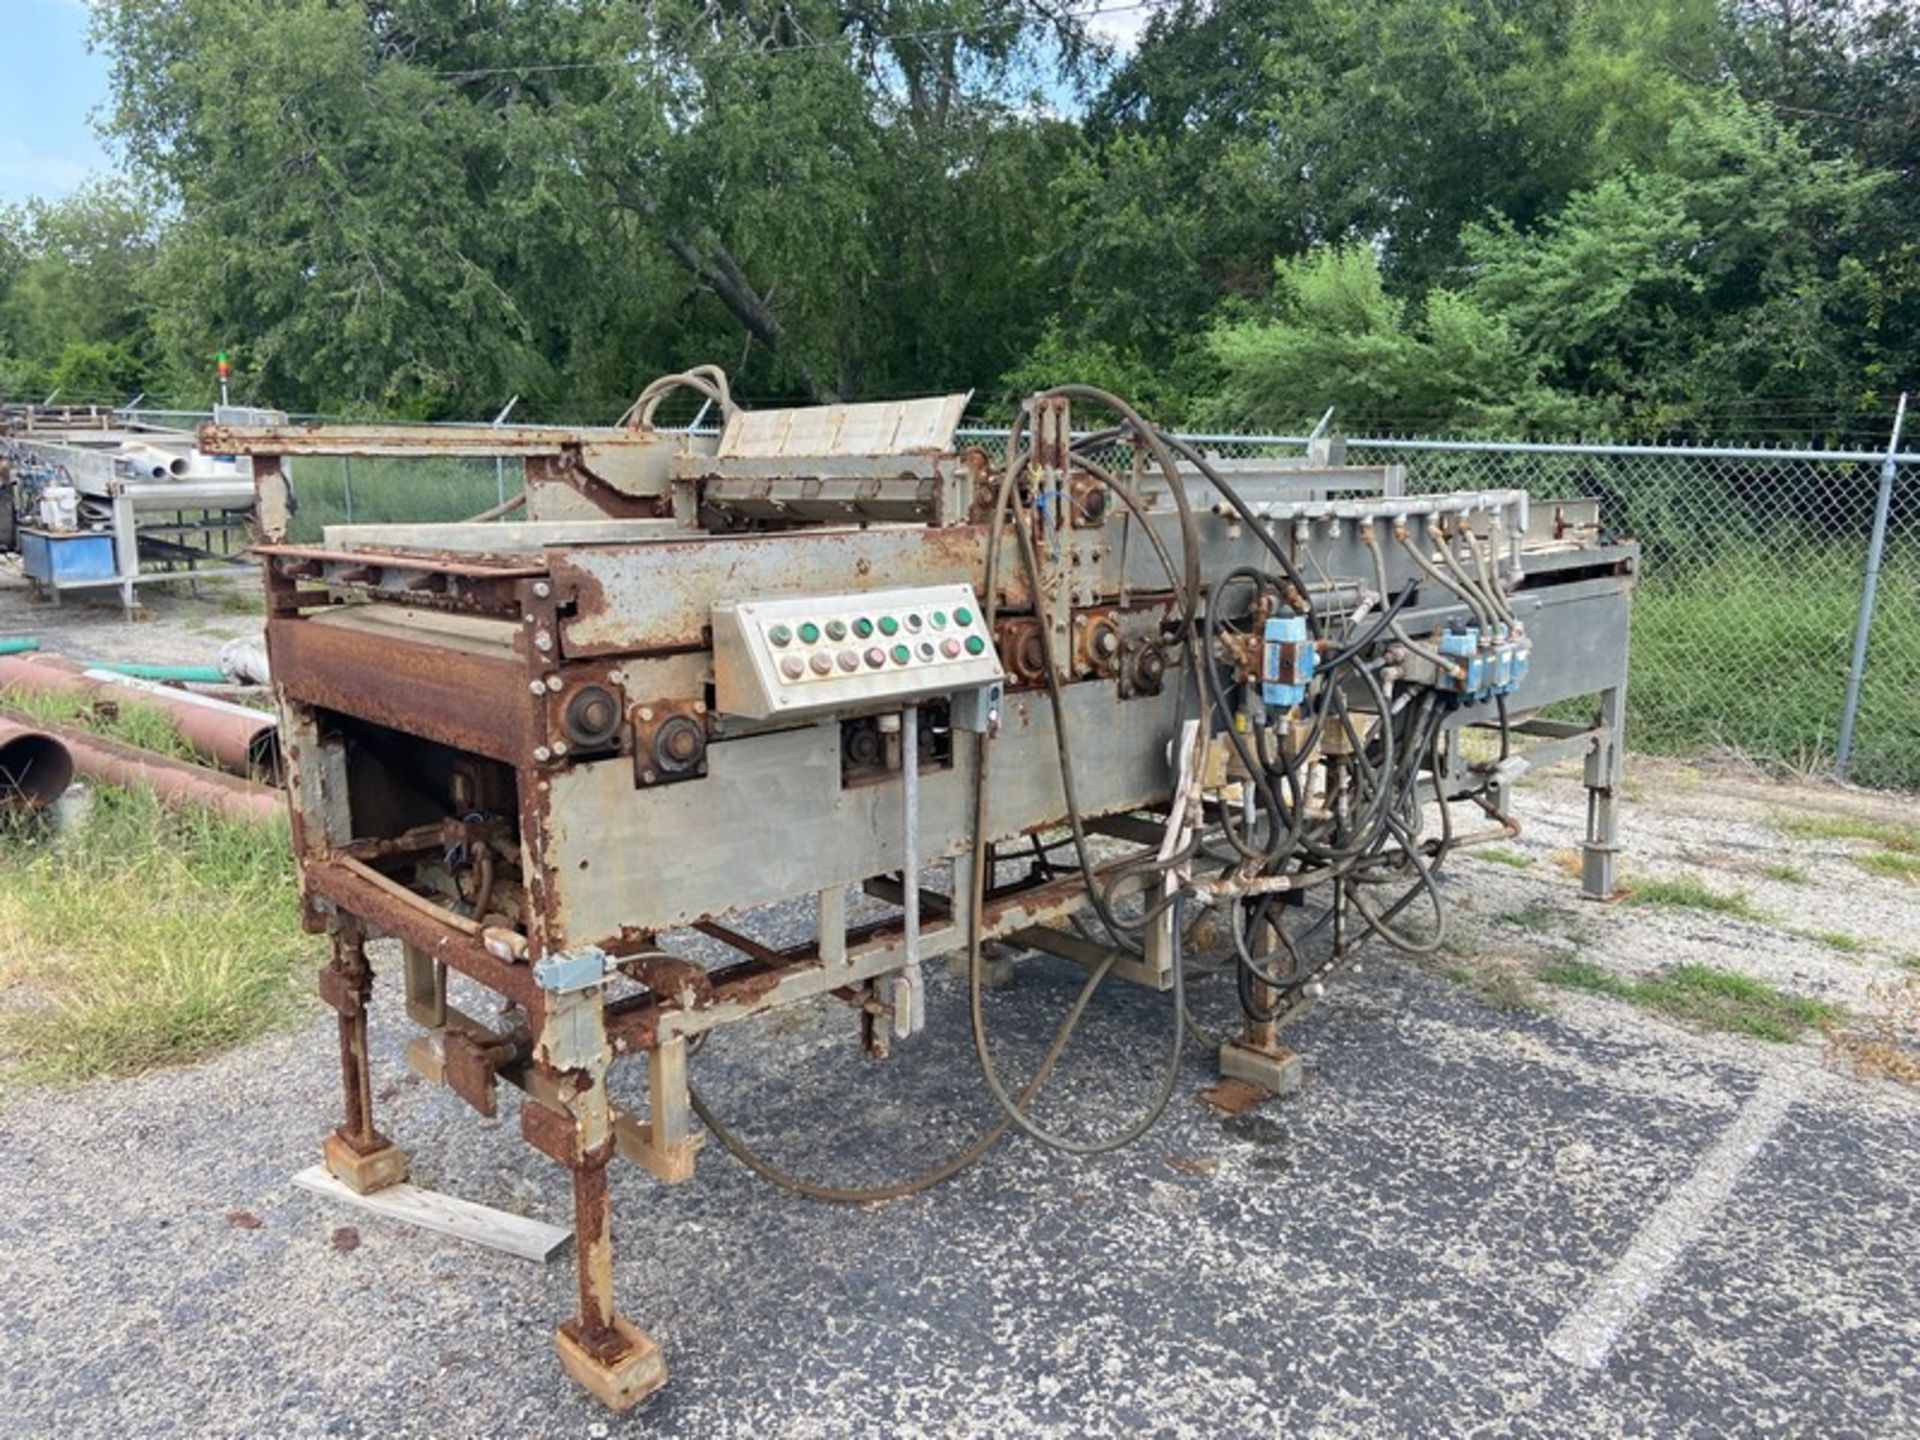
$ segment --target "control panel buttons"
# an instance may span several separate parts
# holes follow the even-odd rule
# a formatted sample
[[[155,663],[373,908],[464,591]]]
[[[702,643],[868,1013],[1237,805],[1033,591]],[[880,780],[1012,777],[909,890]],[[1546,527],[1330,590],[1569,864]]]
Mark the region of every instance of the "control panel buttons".
[[[805,597],[784,596],[714,605],[715,708],[724,714],[757,717],[810,715],[828,711],[881,709],[913,698],[956,695],[1003,679],[996,648],[982,625],[978,598],[964,583]]]

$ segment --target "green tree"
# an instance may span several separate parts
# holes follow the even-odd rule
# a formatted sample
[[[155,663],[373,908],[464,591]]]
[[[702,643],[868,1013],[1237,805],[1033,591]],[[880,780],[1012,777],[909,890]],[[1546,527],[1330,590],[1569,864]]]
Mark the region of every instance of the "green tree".
[[[1208,345],[1219,372],[1217,385],[1197,416],[1211,427],[1288,431],[1312,425],[1330,405],[1341,429],[1427,429],[1437,424],[1505,428],[1549,403],[1535,388],[1533,368],[1506,322],[1482,312],[1471,301],[1445,290],[1434,290],[1416,305],[1389,295],[1375,253],[1366,246],[1330,247],[1276,264],[1273,292],[1256,314],[1225,321],[1211,331]]]
[[[456,8],[425,0],[347,6],[320,0],[110,0],[98,28],[116,63],[115,129],[132,161],[181,201],[164,249],[157,326],[176,364],[228,346],[256,392],[284,403],[474,414],[516,390],[550,402],[612,403],[653,370],[721,358],[759,395],[884,393],[996,374],[1037,327],[1045,302],[1028,288],[1021,261],[1052,220],[1035,201],[1069,128],[990,99],[1040,53],[1077,64],[1081,37],[1070,18],[1022,0],[635,6],[622,0],[481,0]]]
[[[95,183],[58,202],[35,201],[0,216],[0,365],[12,369],[11,387],[33,391],[61,385],[71,399],[112,402],[125,400],[146,384],[154,353],[144,286],[155,255],[156,229],[152,210],[124,184]]]

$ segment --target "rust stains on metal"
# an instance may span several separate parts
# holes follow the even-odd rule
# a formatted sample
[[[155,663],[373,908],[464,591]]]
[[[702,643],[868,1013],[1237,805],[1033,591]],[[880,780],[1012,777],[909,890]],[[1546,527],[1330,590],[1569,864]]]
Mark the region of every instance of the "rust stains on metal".
[[[290,698],[509,763],[521,762],[538,742],[538,719],[529,703],[526,666],[520,660],[419,643],[388,632],[375,635],[301,621],[269,621],[273,661],[281,692]]]
[[[498,959],[488,951],[474,923],[445,909],[346,859],[314,859],[304,865],[304,878],[310,901],[316,897],[362,919],[376,931],[399,939],[508,998],[536,1018],[544,1011],[542,995],[528,966]]]

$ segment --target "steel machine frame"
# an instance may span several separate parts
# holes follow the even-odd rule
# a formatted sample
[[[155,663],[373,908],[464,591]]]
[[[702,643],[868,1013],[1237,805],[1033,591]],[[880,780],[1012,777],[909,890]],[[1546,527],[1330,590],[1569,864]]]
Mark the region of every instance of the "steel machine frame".
[[[1406,495],[1398,468],[1346,467],[1338,458],[1216,462],[1102,393],[1069,386],[1026,401],[1000,456],[953,443],[966,397],[758,412],[736,409],[719,372],[707,368],[651,386],[626,424],[606,429],[207,426],[202,450],[251,458],[305,922],[333,939],[320,991],[337,1014],[345,1116],[323,1145],[329,1170],[363,1192],[405,1176],[405,1154],[376,1124],[367,1050],[371,936],[402,944],[410,1064],[493,1116],[503,1081],[519,1089],[521,1135],[570,1172],[579,1300],[555,1342],[566,1370],[614,1409],[634,1404],[666,1379],[662,1351],[615,1304],[606,1168],[622,1156],[669,1184],[689,1180],[704,1139],[688,1056],[707,1032],[827,996],[846,1002],[870,1054],[907,1041],[924,1022],[925,961],[961,955],[975,1030],[996,944],[1085,965],[1087,993],[1109,975],[1167,992],[1174,1069],[1184,1017],[1183,948],[1207,927],[1236,953],[1246,1028],[1220,1049],[1223,1070],[1279,1090],[1298,1070],[1277,1029],[1363,941],[1429,946],[1445,914],[1434,872],[1458,846],[1513,832],[1508,789],[1531,764],[1582,757],[1589,799],[1584,892],[1612,894],[1633,543],[1608,535],[1594,501],[1543,502],[1515,491]],[[507,456],[525,463],[525,519],[466,524],[331,526],[320,544],[285,543],[288,456]],[[1000,1077],[975,1034],[1003,1122],[930,1178],[951,1172],[1015,1128],[1070,1149],[1095,1150],[1145,1130],[1158,1106],[1108,1141],[1050,1133],[1029,1112],[1060,1045],[1020,1086]],[[742,931],[741,913],[799,897],[818,917],[811,942],[772,948]],[[723,414],[717,438],[654,429],[654,405],[678,384],[702,390]],[[646,1061],[646,1109],[614,1103],[608,1070],[629,1056]],[[714,966],[674,952],[673,935],[693,931],[725,942],[736,958]],[[449,1000],[451,972],[499,997],[499,1015],[468,1015]],[[885,902],[880,918],[849,924],[850,891]]]

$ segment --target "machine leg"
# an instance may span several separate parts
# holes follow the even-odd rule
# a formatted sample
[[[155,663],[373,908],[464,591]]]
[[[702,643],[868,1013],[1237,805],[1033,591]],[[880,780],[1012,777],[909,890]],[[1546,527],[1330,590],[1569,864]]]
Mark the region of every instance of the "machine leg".
[[[1276,1095],[1289,1093],[1299,1088],[1302,1077],[1302,1063],[1299,1056],[1279,1043],[1277,1020],[1270,1019],[1262,1021],[1249,1016],[1241,1039],[1227,1041],[1220,1046],[1219,1067],[1223,1077],[1242,1080],[1265,1089]],[[1272,1008],[1278,994],[1270,987],[1254,982],[1254,999],[1264,1008]]]
[[[135,514],[132,500],[125,496],[116,496],[112,502],[115,552],[123,610],[128,618],[133,618],[138,608],[137,587],[132,577],[139,575],[139,557]]]
[[[406,1153],[375,1128],[372,1115],[373,1100],[367,1042],[367,1004],[371,995],[373,975],[365,952],[364,933],[345,924],[333,934],[333,959],[320,975],[320,995],[337,1012],[343,1092],[344,1122],[323,1139],[323,1157],[327,1170],[355,1191],[366,1195],[407,1178]]]
[[[616,1309],[613,1288],[611,1226],[607,1169],[615,1149],[613,1110],[605,1082],[611,1058],[606,1043],[602,994],[597,987],[552,998],[536,1050],[545,1065],[568,1075],[571,1088],[565,1142],[549,1141],[543,1147],[562,1156],[571,1171],[575,1217],[578,1313],[555,1331],[556,1350],[565,1371],[607,1407],[617,1412],[628,1410],[666,1383],[667,1371],[659,1346]],[[523,1109],[523,1130],[530,1117]]]
[[[1617,870],[1619,789],[1624,776],[1624,737],[1625,683],[1601,693],[1599,721],[1604,735],[1587,757],[1585,781],[1588,792],[1587,824],[1582,866],[1582,898],[1604,901],[1615,899],[1619,895]]]

